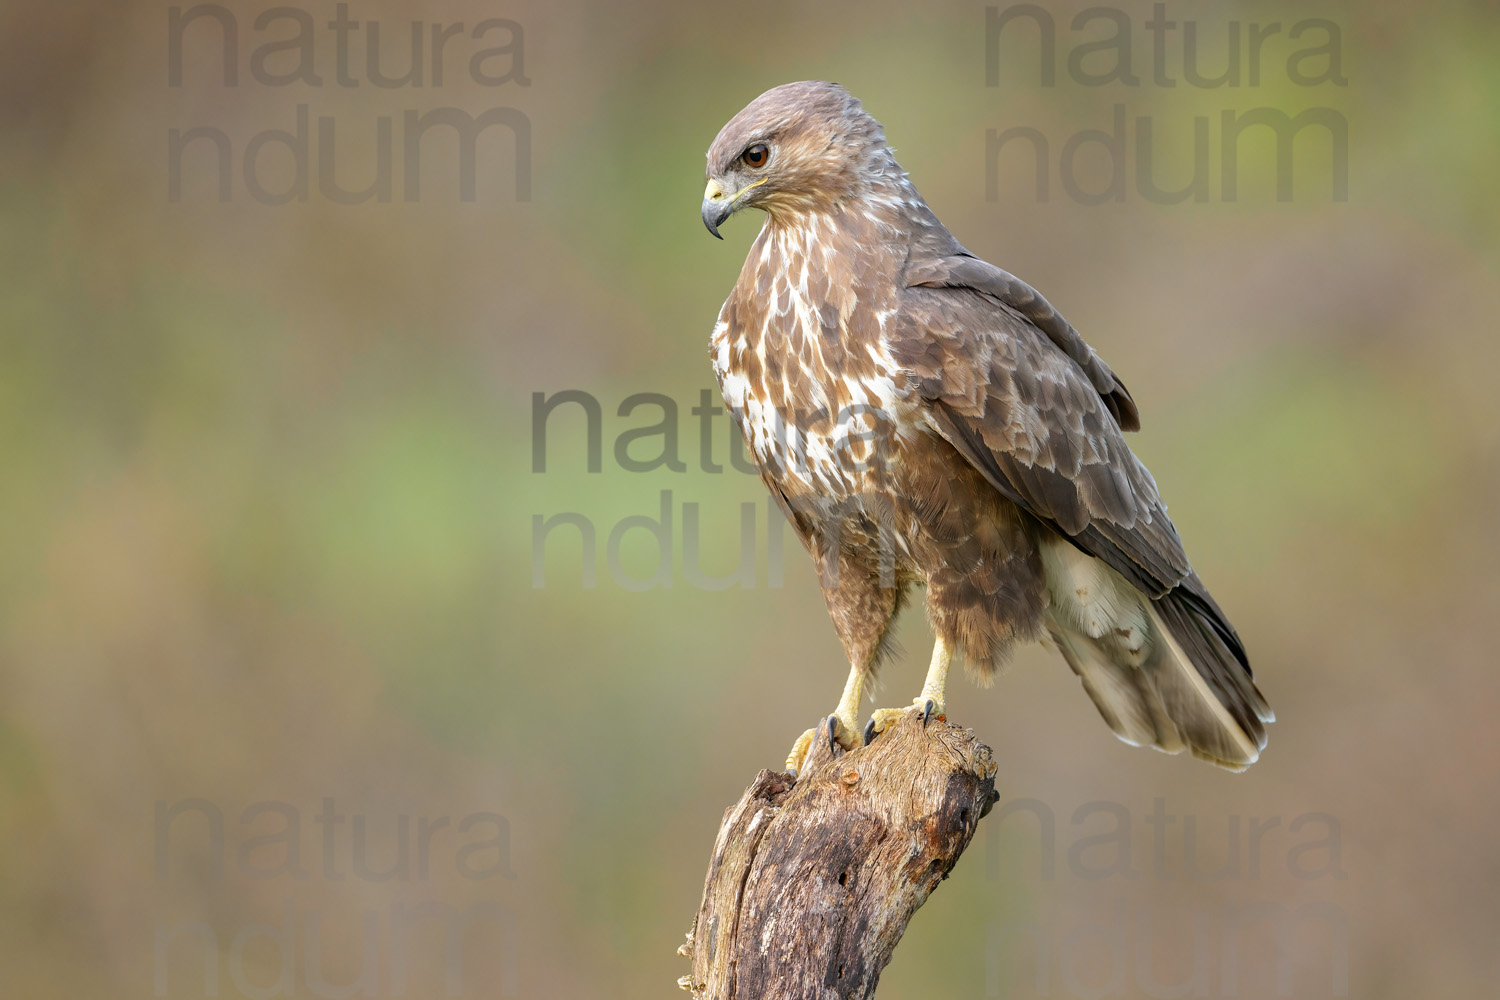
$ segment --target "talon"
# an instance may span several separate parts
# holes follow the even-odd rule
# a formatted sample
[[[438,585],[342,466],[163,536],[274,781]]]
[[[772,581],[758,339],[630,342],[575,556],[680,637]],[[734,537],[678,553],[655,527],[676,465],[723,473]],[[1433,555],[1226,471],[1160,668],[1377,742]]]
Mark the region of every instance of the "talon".
[[[784,770],[796,777],[801,771],[816,732],[810,728],[798,738],[787,758]]]
[[[902,717],[912,711],[914,706],[899,709],[891,708],[876,709],[872,714],[865,730],[865,738],[867,744],[881,734],[895,726]]]
[[[839,733],[841,724],[836,715],[828,717],[829,748],[831,752],[836,754],[840,746]]]
[[[924,706],[923,717],[923,725],[924,729],[936,708],[935,700],[927,699]]]

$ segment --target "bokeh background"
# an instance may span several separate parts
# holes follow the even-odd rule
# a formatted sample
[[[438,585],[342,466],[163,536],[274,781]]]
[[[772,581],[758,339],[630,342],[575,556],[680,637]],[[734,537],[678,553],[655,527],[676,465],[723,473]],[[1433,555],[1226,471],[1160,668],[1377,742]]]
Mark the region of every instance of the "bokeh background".
[[[720,812],[835,700],[846,669],[804,555],[789,537],[777,587],[757,478],[702,470],[697,401],[712,384],[705,339],[760,221],[736,216],[716,243],[698,221],[704,151],[722,123],[764,88],[805,77],[843,81],[885,125],[904,167],[962,242],[1043,289],[1130,385],[1145,417],[1133,444],[1155,473],[1199,570],[1237,624],[1278,717],[1264,760],[1242,776],[1118,744],[1056,655],[1026,649],[992,690],[954,682],[948,712],[995,747],[1007,815],[992,813],[959,868],[918,915],[882,982],[881,997],[1180,995],[1413,997],[1489,995],[1496,981],[1500,735],[1496,668],[1500,192],[1500,14],[1491,3],[1168,4],[1167,87],[1154,83],[1150,4],[1126,2],[1139,84],[1082,85],[1069,72],[1068,53],[1113,31],[1106,21],[1070,28],[1083,4],[1056,5],[1056,82],[1043,87],[1033,26],[1006,27],[989,87],[983,3],[356,2],[348,17],[379,24],[387,76],[406,70],[411,25],[513,19],[525,35],[483,69],[510,82],[476,84],[466,62],[509,36],[451,36],[439,85],[426,47],[422,86],[375,87],[354,34],[347,87],[338,85],[332,3],[307,3],[321,85],[257,83],[251,53],[297,26],[254,23],[269,5],[225,1],[237,31],[238,84],[225,86],[218,28],[204,17],[183,34],[181,82],[171,85],[168,4],[128,0],[0,4],[0,992],[17,997],[335,995],[338,984],[388,996],[671,997]],[[1139,196],[1132,124],[1123,200],[1084,206],[1063,189],[1058,158],[1069,135],[1110,126],[1115,105],[1152,122],[1158,185],[1179,188],[1192,172],[1192,119],[1209,120],[1209,197],[1168,206]],[[378,119],[392,119],[394,197],[346,206],[321,195],[314,147],[307,200],[264,205],[245,183],[242,155],[258,132],[295,129],[299,104],[336,127],[339,184],[357,190],[376,176]],[[520,110],[531,128],[529,199],[516,197],[516,141],[500,126],[479,139],[475,199],[462,201],[452,135],[428,136],[420,198],[404,200],[403,115],[441,108]],[[1292,198],[1278,200],[1270,132],[1245,133],[1236,200],[1222,197],[1220,115],[1330,108],[1348,124],[1348,200],[1334,200],[1328,134],[1311,127],[1297,138]],[[604,551],[623,518],[659,515],[663,490],[673,509],[670,587],[622,587]],[[682,470],[627,471],[615,457],[620,433],[661,419],[651,405],[621,417],[620,402],[645,391],[676,400]],[[695,588],[683,569],[685,504],[698,504],[702,567],[723,576],[736,565],[741,504],[757,504],[753,587]],[[602,471],[589,473],[582,411],[564,405],[548,423],[546,472],[533,472],[533,393],[587,392],[602,408]],[[1206,76],[1224,72],[1231,30],[1246,61],[1251,22],[1282,25],[1262,43],[1259,81],[1208,89],[1181,79],[1187,21]],[[879,701],[904,704],[919,684],[929,641],[920,613],[909,613]],[[211,140],[188,147],[177,199],[169,191],[169,130],[216,127],[233,146],[230,197],[220,200]],[[437,903],[474,916],[449,984],[441,928],[422,922],[401,940],[400,914]],[[986,132],[1033,127],[1050,143],[1047,200],[1019,143],[987,171]],[[1307,18],[1333,22],[1341,82],[1297,83],[1286,60],[1330,37]],[[548,534],[538,580],[532,523],[571,511],[596,529],[591,588],[576,525]],[[625,533],[620,571],[651,578],[653,536]],[[293,182],[291,154],[271,143],[259,161],[267,190]],[[1079,184],[1101,190],[1110,164],[1098,143],[1077,152]],[[729,424],[712,423],[714,461],[727,464]],[[1303,76],[1333,77],[1326,54],[1298,64]],[[263,72],[290,72],[295,52],[267,55]]]

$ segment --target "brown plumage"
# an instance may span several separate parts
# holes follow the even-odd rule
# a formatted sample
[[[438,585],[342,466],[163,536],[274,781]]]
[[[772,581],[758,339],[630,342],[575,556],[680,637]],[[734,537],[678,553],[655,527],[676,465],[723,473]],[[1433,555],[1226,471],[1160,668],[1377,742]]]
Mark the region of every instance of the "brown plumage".
[[[928,617],[939,641],[919,706],[940,711],[949,655],[961,651],[972,676],[986,681],[1015,642],[1052,638],[1115,733],[1128,742],[1196,755],[1237,770],[1256,760],[1272,715],[1254,684],[1240,638],[1193,571],[1148,471],[1129,450],[1121,432],[1139,429],[1136,405],[1120,380],[1046,300],[1023,281],[969,254],[935,217],[895,160],[880,125],[841,87],[820,81],[779,86],[756,99],[725,126],[710,148],[703,218],[711,233],[741,207],[760,208],[767,218],[715,328],[711,348],[716,376],[766,482],[818,565],[829,612],[850,660],[851,676],[836,714],[850,738],[863,680],[876,668],[909,588],[926,585]],[[866,739],[889,723],[893,710],[881,710],[866,731]],[[806,735],[788,763],[797,766]]]

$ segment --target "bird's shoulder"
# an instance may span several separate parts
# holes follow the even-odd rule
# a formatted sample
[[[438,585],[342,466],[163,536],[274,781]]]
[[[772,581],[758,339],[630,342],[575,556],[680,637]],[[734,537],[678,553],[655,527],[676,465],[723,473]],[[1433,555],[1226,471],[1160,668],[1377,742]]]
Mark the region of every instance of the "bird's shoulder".
[[[1183,580],[1191,568],[1150,473],[1129,448],[1122,430],[1138,426],[1133,402],[1108,367],[1044,298],[1019,279],[974,257],[949,257],[916,263],[906,271],[900,318],[890,346],[923,399],[930,424],[1003,494],[1111,565],[1148,594],[1161,594]]]
[[[910,261],[903,275],[903,309],[909,321],[903,325],[908,335],[920,340],[949,333],[954,325],[962,326],[962,336],[974,340],[1009,337],[1029,341],[1035,331],[1080,373],[1107,408],[1122,431],[1139,430],[1139,411],[1123,382],[1064,317],[1041,293],[1018,277],[965,251],[957,253],[927,256]],[[1026,342],[1023,347],[1041,347]]]

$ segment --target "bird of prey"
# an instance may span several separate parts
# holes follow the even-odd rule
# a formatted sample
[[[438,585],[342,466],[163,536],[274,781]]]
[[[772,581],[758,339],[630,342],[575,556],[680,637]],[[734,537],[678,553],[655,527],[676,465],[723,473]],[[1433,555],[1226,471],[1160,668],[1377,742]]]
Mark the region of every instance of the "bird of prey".
[[[1240,638],[1191,566],[1152,477],[1122,436],[1139,428],[1137,407],[1123,383],[1047,300],[1017,277],[969,253],[941,224],[896,160],[880,124],[843,87],[822,81],[778,86],[755,99],[724,126],[709,148],[702,218],[711,235],[737,210],[760,208],[766,219],[712,333],[710,353],[721,392],[769,489],[814,559],[830,614],[851,668],[829,728],[841,745],[854,746],[861,691],[888,649],[892,625],[912,586],[925,585],[927,616],[937,638],[926,680],[912,707],[876,710],[861,735],[868,743],[907,710],[942,715],[948,666],[960,653],[972,677],[985,684],[1016,642],[1051,639],[1115,734],[1126,743],[1192,755],[1240,771],[1259,758],[1273,714],[1255,685]],[[786,767],[798,771],[814,733],[810,729],[794,745]]]

